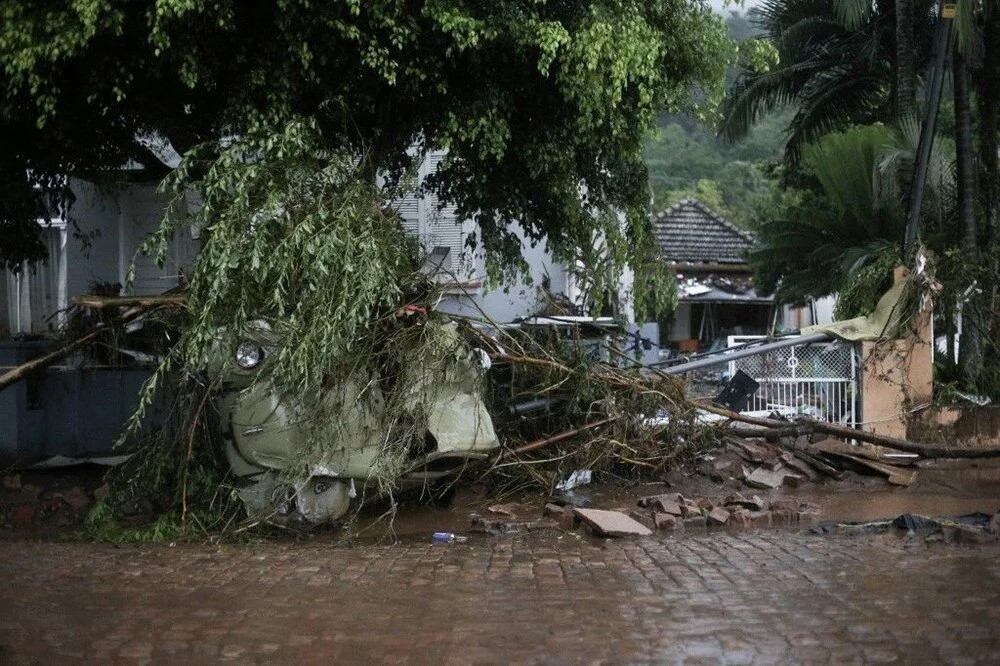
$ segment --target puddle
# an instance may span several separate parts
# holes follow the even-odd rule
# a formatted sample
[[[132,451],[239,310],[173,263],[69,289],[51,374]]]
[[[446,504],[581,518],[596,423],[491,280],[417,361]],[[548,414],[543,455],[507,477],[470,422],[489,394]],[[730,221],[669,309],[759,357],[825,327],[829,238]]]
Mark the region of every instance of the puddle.
[[[863,489],[832,486],[813,486],[796,489],[795,496],[823,508],[823,519],[841,521],[867,521],[894,518],[905,513],[933,516],[953,516],[976,512],[993,513],[1000,510],[1000,461],[929,461],[919,468],[917,480],[912,487],[867,488]]]

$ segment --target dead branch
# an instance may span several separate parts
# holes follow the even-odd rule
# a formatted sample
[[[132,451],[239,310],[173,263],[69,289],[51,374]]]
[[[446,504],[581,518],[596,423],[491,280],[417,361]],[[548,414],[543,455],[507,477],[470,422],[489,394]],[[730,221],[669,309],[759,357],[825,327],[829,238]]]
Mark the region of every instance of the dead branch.
[[[494,362],[501,363],[505,362],[514,364],[533,365],[552,368],[568,374],[572,373],[571,369],[564,365],[551,360],[522,356],[501,355],[497,354],[490,359]]]
[[[82,336],[50,352],[11,369],[0,376],[0,391],[25,378],[33,372],[41,369],[67,356],[97,338],[103,333],[113,329],[114,325],[121,325],[143,314],[154,312],[164,306],[159,306],[151,309],[139,307],[134,307],[125,312],[112,323],[101,323]]]
[[[557,442],[573,437],[583,432],[609,423],[617,419],[617,417],[610,417],[586,424],[576,429],[567,431],[526,444],[512,451],[513,454],[521,454],[536,450]]]
[[[68,344],[9,370],[0,376],[0,391],[28,376],[28,375],[61,359],[90,342],[104,332],[110,328],[106,326],[98,326],[83,336]]]
[[[115,307],[136,307],[147,308],[157,306],[183,307],[186,302],[187,295],[184,293],[168,294],[145,296],[123,296],[107,297],[92,295],[83,295],[72,297],[72,304],[95,309],[101,309]]]
[[[1000,457],[1000,448],[982,449],[962,449],[915,442],[864,431],[859,429],[808,419],[800,419],[796,424],[804,424],[812,428],[813,432],[818,432],[846,439],[853,439],[880,445],[901,451],[915,453],[928,458],[983,458]],[[746,416],[708,403],[693,403],[698,407],[733,420],[772,429],[786,429],[790,426],[788,422],[770,419]]]

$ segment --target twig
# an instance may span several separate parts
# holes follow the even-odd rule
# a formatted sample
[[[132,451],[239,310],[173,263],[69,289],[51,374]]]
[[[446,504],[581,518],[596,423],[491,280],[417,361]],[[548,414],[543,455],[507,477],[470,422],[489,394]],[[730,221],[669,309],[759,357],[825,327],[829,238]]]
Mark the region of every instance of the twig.
[[[206,386],[204,394],[193,417],[187,444],[187,453],[183,475],[182,484],[182,512],[181,521],[182,525],[186,525],[186,519],[188,510],[187,503],[187,488],[191,461],[193,457],[193,448],[195,436],[200,417],[208,398],[211,393],[211,384]]]
[[[539,449],[549,445],[575,436],[583,432],[609,423],[617,419],[619,417],[609,417],[604,419],[586,424],[576,429],[567,431],[526,444],[512,451],[513,454],[518,455]]]

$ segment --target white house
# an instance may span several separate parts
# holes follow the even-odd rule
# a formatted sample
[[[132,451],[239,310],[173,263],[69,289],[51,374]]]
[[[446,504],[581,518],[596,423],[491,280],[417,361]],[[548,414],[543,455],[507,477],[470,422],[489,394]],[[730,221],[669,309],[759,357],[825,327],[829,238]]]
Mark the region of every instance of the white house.
[[[88,292],[93,283],[125,284],[129,266],[141,241],[157,228],[164,212],[165,204],[152,183],[112,187],[100,187],[88,181],[73,179],[70,186],[76,198],[68,213],[75,221],[75,226],[64,219],[56,219],[47,225],[42,222],[42,236],[49,252],[48,261],[25,267],[18,273],[6,272],[0,298],[0,337],[23,335],[43,335],[57,329],[71,297]],[[157,294],[177,285],[181,272],[189,269],[198,250],[198,239],[189,234],[176,236],[167,261],[161,269],[150,257],[137,257],[134,293],[142,295]]]
[[[183,273],[190,271],[201,243],[194,233],[176,234],[165,264],[161,269],[151,258],[135,254],[143,239],[159,227],[167,202],[157,194],[155,183],[136,183],[125,186],[103,187],[75,178],[70,183],[76,199],[69,212],[77,227],[57,219],[41,231],[49,252],[49,261],[25,267],[18,273],[6,272],[0,296],[0,338],[21,335],[44,335],[58,328],[71,297],[88,292],[94,283],[125,285],[130,263],[135,259],[136,278],[131,293],[138,295],[158,294],[177,286]],[[452,208],[438,209],[437,197],[411,194],[397,203],[406,230],[418,237],[432,264],[441,268],[437,278],[451,285],[438,307],[445,312],[473,316],[485,315],[501,324],[537,313],[544,301],[539,291],[544,283],[551,292],[579,304],[580,295],[566,266],[554,260],[543,244],[523,243],[523,255],[530,268],[530,279],[499,289],[486,289],[484,250],[471,251],[466,245],[466,238],[477,230],[471,221],[459,222]],[[418,182],[434,171],[444,155],[436,152],[425,160],[418,172]],[[630,285],[622,284],[623,293],[628,291]]]

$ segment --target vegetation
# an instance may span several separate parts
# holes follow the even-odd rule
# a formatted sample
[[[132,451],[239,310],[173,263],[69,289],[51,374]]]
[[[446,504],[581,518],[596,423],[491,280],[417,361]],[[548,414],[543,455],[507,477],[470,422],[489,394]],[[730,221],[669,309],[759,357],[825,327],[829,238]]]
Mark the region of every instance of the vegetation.
[[[156,436],[122,480],[124,489],[158,497],[157,509],[206,520],[220,478],[204,484],[211,420],[204,410],[215,381],[213,358],[226,357],[250,322],[264,320],[278,341],[259,379],[317,417],[318,433],[336,416],[316,407],[332,377],[364,365],[379,367],[378,380],[391,380],[392,359],[421,348],[394,319],[395,307],[428,298],[415,271],[416,258],[387,202],[408,185],[412,169],[430,150],[445,149],[448,156],[424,187],[476,224],[492,282],[506,282],[525,269],[517,229],[532,243],[545,241],[556,259],[591,268],[597,295],[629,266],[641,267],[651,257],[647,172],[642,160],[643,140],[662,111],[702,117],[722,98],[725,68],[737,55],[718,16],[705,4],[683,0],[594,0],[572,3],[537,0],[386,2],[291,0],[259,2],[168,0],[76,0],[61,4],[0,0],[0,132],[11,140],[0,159],[0,259],[11,265],[38,257],[36,218],[67,211],[66,176],[113,177],[127,167],[156,180],[175,198],[164,224],[144,249],[162,258],[172,233],[194,223],[205,243],[193,273],[178,342],[142,400],[151,406],[156,386],[182,387],[172,426]],[[650,294],[670,298],[664,290],[640,284],[638,310]],[[119,493],[111,520],[130,499]],[[95,517],[95,530],[108,523],[108,511]],[[182,157],[179,166],[167,156],[171,147]]]
[[[815,2],[811,0],[768,0],[751,15],[781,55],[781,64],[767,73],[744,71],[727,95],[722,133],[729,138],[742,136],[766,111],[788,104],[793,108],[783,184],[789,199],[761,224],[762,247],[753,257],[762,287],[774,289],[781,300],[792,301],[832,293],[841,293],[840,314],[864,313],[889,279],[885,268],[894,260],[913,260],[902,254],[902,221],[913,179],[920,113],[914,99],[916,75],[926,72],[934,20],[931,4],[920,0]],[[964,325],[958,367],[942,363],[938,380],[957,379],[965,389],[1000,396],[1000,366],[997,362],[1000,337],[1000,236],[997,134],[1000,111],[996,85],[1000,70],[1000,41],[994,35],[1000,15],[1000,4],[992,0],[959,4],[951,63],[950,100],[944,101],[927,182],[928,189],[919,212],[921,241],[939,257],[937,275],[943,286],[936,310],[951,349],[959,315]]]
[[[740,141],[729,143],[718,138],[702,124],[680,116],[665,116],[660,119],[659,129],[647,141],[645,158],[648,169],[654,211],[659,211],[684,198],[696,198],[738,225],[747,228],[753,227],[758,219],[767,214],[775,197],[779,196],[780,167],[785,124],[790,116],[789,112],[779,112],[762,120],[761,124]]]
[[[792,113],[786,110],[779,110],[762,117],[755,127],[734,141],[720,139],[705,120],[678,114],[661,114],[656,131],[648,138],[645,148],[645,162],[648,168],[653,211],[658,212],[685,198],[696,198],[740,226],[752,227],[781,196],[779,190],[780,170],[777,166],[781,159],[786,127]],[[761,32],[743,13],[731,9],[725,20],[730,39],[739,45],[742,68],[729,67],[726,80],[731,84],[741,71],[764,72],[775,64],[773,49],[759,39]]]
[[[370,177],[382,171],[395,184],[417,156],[432,148],[447,148],[449,157],[429,185],[463,217],[477,221],[493,278],[508,277],[521,266],[520,243],[509,227],[518,224],[531,241],[546,237],[555,254],[568,258],[600,232],[619,265],[645,243],[647,186],[641,151],[643,138],[661,110],[703,113],[721,98],[724,69],[734,55],[720,19],[705,5],[683,1],[592,0],[581,4],[516,0],[475,4],[457,0],[362,2],[275,1],[262,3],[221,2],[76,0],[61,6],[6,0],[0,8],[0,128],[11,140],[0,170],[13,198],[4,198],[1,245],[12,261],[33,250],[29,242],[40,206],[35,185],[48,185],[41,193],[55,193],[52,182],[68,173],[115,171],[131,160],[162,176],[168,169],[149,146],[165,140],[183,155],[198,145],[218,152],[221,137],[276,132],[298,117],[311,119],[326,144],[350,154],[365,154]],[[626,228],[621,229],[613,209],[625,212]]]
[[[892,0],[877,0],[852,13],[853,0],[765,0],[751,11],[751,22],[756,24],[778,51],[779,65],[765,72],[744,68],[727,95],[723,108],[724,119],[720,129],[724,137],[732,139],[744,136],[759,119],[775,109],[789,106],[793,109],[785,155],[793,162],[797,159],[803,145],[831,131],[844,129],[853,124],[891,121],[894,117],[893,77],[896,58],[895,5]],[[916,0],[923,10],[914,15],[915,48],[912,52],[916,68],[923,68],[928,61],[931,29],[930,1]]]

